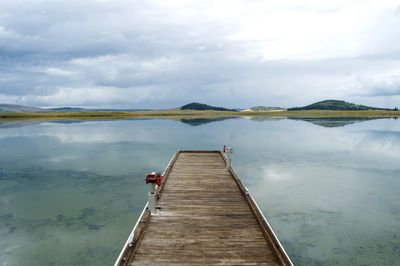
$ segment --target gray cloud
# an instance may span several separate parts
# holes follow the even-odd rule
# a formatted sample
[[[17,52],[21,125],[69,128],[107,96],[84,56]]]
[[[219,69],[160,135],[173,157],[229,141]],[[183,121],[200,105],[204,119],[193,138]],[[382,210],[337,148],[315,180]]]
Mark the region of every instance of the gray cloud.
[[[378,5],[386,8],[379,9],[373,6],[351,22],[348,12],[358,9],[358,1],[325,5],[318,2],[304,4],[285,1],[278,5],[273,2],[256,1],[251,3],[244,1],[211,3],[190,1],[186,2],[174,1],[169,2],[136,0],[106,1],[61,1],[39,0],[35,1],[7,0],[0,3],[0,102],[16,103],[39,106],[61,106],[66,105],[94,107],[172,107],[191,101],[199,101],[231,107],[246,107],[250,105],[275,105],[286,106],[299,105],[326,98],[337,98],[350,99],[364,103],[394,105],[397,99],[399,82],[388,78],[400,76],[400,36],[396,32],[400,22],[398,16],[384,17],[394,10],[391,5]],[[345,20],[355,31],[350,32],[332,22]],[[320,21],[322,26],[318,28],[316,22]],[[292,28],[297,23],[299,28]]]
[[[365,78],[359,81],[365,89],[365,96],[373,97],[380,96],[400,96],[400,72],[399,75],[386,76],[375,80],[373,80],[369,78]]]

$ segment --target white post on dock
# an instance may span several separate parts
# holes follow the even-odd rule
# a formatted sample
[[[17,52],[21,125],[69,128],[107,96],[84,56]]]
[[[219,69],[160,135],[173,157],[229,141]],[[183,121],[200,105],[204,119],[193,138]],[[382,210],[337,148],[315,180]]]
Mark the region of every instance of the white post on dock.
[[[151,190],[148,194],[148,208],[150,211],[152,216],[156,214],[156,203],[157,199],[156,188],[157,186],[161,185],[162,179],[162,177],[160,173],[155,172],[151,172],[151,173],[146,174],[145,179],[146,184],[150,184]]]
[[[231,165],[231,155],[230,155],[233,151],[234,150],[230,147],[228,147],[224,145],[223,151],[226,156],[227,160],[226,161],[226,168],[229,169]]]
[[[152,183],[151,186],[152,189],[151,190],[148,194],[148,207],[151,213],[151,215],[155,215],[156,211],[156,195],[155,190],[156,184],[154,183]]]

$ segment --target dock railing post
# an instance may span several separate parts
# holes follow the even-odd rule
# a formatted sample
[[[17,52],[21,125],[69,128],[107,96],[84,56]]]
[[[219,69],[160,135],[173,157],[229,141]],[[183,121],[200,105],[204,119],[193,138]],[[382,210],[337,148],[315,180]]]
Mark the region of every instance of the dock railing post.
[[[151,215],[154,215],[156,211],[156,194],[155,189],[156,185],[157,184],[153,183],[151,185],[152,190],[148,193],[148,207],[151,213]]]
[[[157,198],[156,187],[160,185],[161,185],[161,183],[162,177],[160,173],[153,172],[151,173],[146,174],[145,180],[146,184],[150,184],[151,190],[148,194],[148,209],[150,210],[151,214],[151,215],[155,215],[156,211],[156,202]]]
[[[224,145],[223,152],[225,155],[227,159],[226,162],[226,168],[229,169],[231,165],[231,155],[230,155],[233,151],[234,150],[230,147],[228,147]]]

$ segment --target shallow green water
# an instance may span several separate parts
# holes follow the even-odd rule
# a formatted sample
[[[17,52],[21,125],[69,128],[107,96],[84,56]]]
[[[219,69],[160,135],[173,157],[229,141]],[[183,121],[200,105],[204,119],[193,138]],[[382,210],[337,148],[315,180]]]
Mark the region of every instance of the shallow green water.
[[[153,170],[162,171],[175,151],[179,149],[220,149],[226,143],[234,148],[233,165],[261,207],[287,251],[296,265],[396,265],[400,260],[400,120],[388,119],[359,121],[351,119],[271,120],[259,118],[254,120],[234,119],[214,122],[202,119],[177,121],[157,120],[106,121],[75,123],[58,122],[34,123],[0,123],[0,265],[109,265],[113,263],[146,201],[147,188],[143,181],[144,173]]]

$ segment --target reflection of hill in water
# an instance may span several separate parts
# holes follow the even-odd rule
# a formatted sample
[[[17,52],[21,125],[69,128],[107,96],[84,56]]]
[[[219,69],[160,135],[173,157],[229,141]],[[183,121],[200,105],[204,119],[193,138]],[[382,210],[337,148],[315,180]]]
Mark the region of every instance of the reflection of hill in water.
[[[356,123],[361,122],[380,119],[390,119],[390,117],[333,117],[318,118],[300,117],[278,117],[258,116],[249,116],[244,118],[252,121],[259,122],[276,121],[288,119],[291,120],[303,121],[311,123],[319,126],[332,128],[335,127],[342,127]],[[393,118],[396,119],[398,118]]]
[[[277,116],[275,117],[267,116],[243,116],[244,119],[246,119],[257,122],[275,121],[283,120],[287,118],[285,117],[281,117]]]
[[[193,126],[198,126],[210,123],[217,122],[221,122],[225,120],[232,119],[245,119],[256,122],[271,122],[283,120],[287,119],[290,120],[305,121],[319,126],[331,128],[336,127],[342,127],[356,123],[361,122],[380,119],[399,119],[396,117],[362,117],[328,118],[316,118],[294,117],[281,117],[259,116],[246,116],[238,117],[232,116],[234,117],[201,118],[184,118],[178,119],[174,118],[165,118],[181,122],[188,125]],[[5,128],[13,128],[36,125],[39,124],[46,123],[69,124],[82,123],[90,121],[109,121],[107,120],[64,120],[42,121],[25,121],[0,121],[0,129]],[[131,118],[133,119],[126,119],[130,121],[141,120],[145,120],[160,119],[158,118]]]
[[[291,117],[287,119],[294,120],[299,120],[312,123],[313,124],[324,127],[343,127],[351,124],[368,121],[372,120],[383,119],[390,119],[390,117],[358,117],[332,118],[305,118],[295,117]],[[396,119],[398,118],[393,118]]]
[[[190,118],[180,119],[180,122],[193,126],[197,126],[205,124],[214,122],[218,122],[223,121],[229,119],[234,119],[237,117],[219,117],[217,118]]]

